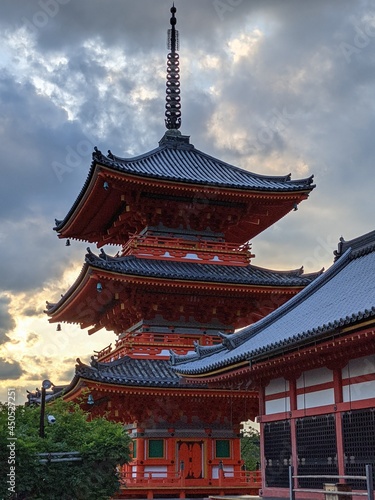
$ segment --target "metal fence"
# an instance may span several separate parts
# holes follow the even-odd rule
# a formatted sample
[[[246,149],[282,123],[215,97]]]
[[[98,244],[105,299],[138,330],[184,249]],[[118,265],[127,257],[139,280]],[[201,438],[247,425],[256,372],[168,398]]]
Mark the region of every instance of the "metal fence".
[[[289,496],[290,500],[295,500],[295,494],[299,492],[308,493],[321,493],[326,496],[323,498],[328,498],[328,495],[333,495],[333,492],[326,489],[323,490],[319,489],[308,489],[295,487],[298,483],[298,479],[305,478],[316,478],[328,480],[341,480],[339,479],[349,480],[353,479],[366,481],[366,492],[355,492],[355,496],[361,496],[365,497],[369,500],[374,500],[374,491],[372,465],[367,463],[366,468],[366,476],[357,476],[323,475],[294,475],[292,466],[289,466],[289,486],[290,494]],[[340,491],[337,488],[337,498],[342,498],[347,497],[352,498],[354,492],[344,491]]]

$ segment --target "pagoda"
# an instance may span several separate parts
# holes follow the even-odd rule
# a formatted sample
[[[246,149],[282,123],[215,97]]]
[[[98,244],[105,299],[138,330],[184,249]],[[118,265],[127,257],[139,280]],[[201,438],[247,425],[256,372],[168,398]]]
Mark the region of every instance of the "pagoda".
[[[89,366],[78,359],[75,376],[62,395],[67,400],[78,400],[95,415],[102,414],[125,424],[133,441],[133,461],[122,468],[123,484],[119,498],[161,495],[200,496],[211,494],[243,494],[258,491],[258,474],[243,470],[240,449],[241,422],[255,418],[258,412],[258,394],[245,384],[216,387],[206,383],[193,387],[178,376],[172,366],[174,357],[196,352],[204,359],[206,349],[224,342],[230,347],[233,331],[263,317],[284,303],[316,278],[317,274],[304,275],[303,270],[277,271],[253,266],[250,240],[276,222],[307,198],[314,186],[311,178],[293,181],[290,176],[264,176],[241,169],[200,151],[179,131],[181,118],[178,42],[174,5],[170,21],[165,123],[167,129],[156,149],[132,158],[122,158],[109,151],[105,154],[95,148],[88,177],[77,199],[64,219],[55,223],[59,238],[82,240],[101,248],[99,255],[89,249],[81,273],[70,289],[55,304],[47,303],[47,312],[52,323],[74,323],[91,334],[103,328],[115,332],[115,342],[95,353]],[[113,257],[103,249],[103,245],[117,245],[119,250]]]

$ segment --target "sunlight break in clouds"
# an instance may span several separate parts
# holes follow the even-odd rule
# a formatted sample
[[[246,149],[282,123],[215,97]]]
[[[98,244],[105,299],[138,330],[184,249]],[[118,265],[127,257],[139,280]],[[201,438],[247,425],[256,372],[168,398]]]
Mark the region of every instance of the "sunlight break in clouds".
[[[235,64],[241,61],[242,58],[250,59],[254,58],[257,52],[262,41],[264,36],[261,30],[256,28],[250,33],[241,33],[238,37],[230,39],[228,43],[229,51],[231,55]]]
[[[154,148],[164,133],[166,55],[165,37],[169,26],[170,0],[91,0],[59,1],[55,16],[44,13],[38,2],[3,0],[0,21],[0,137],[1,166],[4,182],[0,183],[0,298],[0,331],[3,342],[0,353],[8,379],[24,391],[39,386],[43,376],[54,378],[54,382],[69,382],[77,355],[87,362],[94,350],[99,350],[115,340],[111,333],[99,331],[93,337],[73,325],[63,325],[60,333],[43,312],[46,300],[53,302],[74,282],[84,261],[86,244],[74,242],[68,251],[52,230],[55,218],[63,219],[74,202],[87,177],[94,145],[124,157],[141,154]],[[218,3],[211,0],[178,1],[177,12],[181,43],[180,58],[182,114],[182,133],[191,136],[191,143],[201,150],[230,163],[267,176],[291,173],[293,179],[314,175],[317,186],[308,201],[254,240],[255,265],[277,269],[295,269],[305,264],[307,271],[316,271],[330,264],[340,235],[350,239],[374,229],[373,165],[375,156],[373,133],[375,126],[373,73],[375,38],[373,1],[341,0],[340,4],[318,0],[312,2],[278,1],[270,0],[233,2],[225,11],[217,10]],[[53,164],[69,166],[58,179]]]

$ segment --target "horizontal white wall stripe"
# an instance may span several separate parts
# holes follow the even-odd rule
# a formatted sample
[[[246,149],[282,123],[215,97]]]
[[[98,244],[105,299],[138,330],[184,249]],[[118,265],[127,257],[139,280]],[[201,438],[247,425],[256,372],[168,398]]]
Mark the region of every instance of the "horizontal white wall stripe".
[[[289,397],[285,398],[275,399],[268,401],[265,402],[265,411],[266,415],[270,415],[272,414],[279,413],[287,411],[290,411],[290,401]]]
[[[278,378],[270,381],[269,386],[268,384],[265,388],[265,396],[273,394],[282,393],[289,390],[289,382],[283,378]]]
[[[342,371],[342,377],[345,379],[352,377],[358,376],[375,373],[375,355],[370,355],[372,356],[367,356],[355,359],[350,360],[347,366],[344,367]]]
[[[349,402],[356,401],[373,398],[375,397],[375,381],[364,382],[360,383],[347,385],[343,387],[343,402]]]
[[[297,396],[297,409],[302,409],[313,408],[327,405],[334,404],[334,392],[333,388],[329,389],[301,394]]]
[[[333,381],[333,372],[327,368],[323,367],[312,370],[306,371],[298,378],[297,383],[297,389],[301,388],[308,387],[316,385],[327,382]]]

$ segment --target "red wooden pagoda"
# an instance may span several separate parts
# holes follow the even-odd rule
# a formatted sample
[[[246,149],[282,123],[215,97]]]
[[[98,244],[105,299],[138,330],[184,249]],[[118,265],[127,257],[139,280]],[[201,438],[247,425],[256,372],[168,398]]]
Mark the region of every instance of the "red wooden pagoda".
[[[51,323],[76,323],[91,334],[105,327],[118,335],[115,343],[99,351],[89,366],[78,361],[75,377],[63,395],[68,400],[84,398],[93,414],[104,414],[126,425],[134,442],[133,461],[123,469],[124,484],[119,497],[170,495],[181,497],[231,493],[250,493],[258,490],[257,475],[242,470],[239,435],[242,421],[254,418],[258,411],[258,394],[243,386],[226,390],[203,384],[196,388],[182,382],[171,366],[170,357],[197,352],[203,357],[209,346],[229,341],[234,330],[261,318],[285,302],[312,281],[317,275],[305,275],[301,269],[293,271],[275,271],[254,266],[250,262],[253,256],[248,241],[294,209],[313,190],[312,178],[291,181],[290,175],[275,177],[259,175],[238,168],[198,151],[179,130],[181,120],[176,20],[176,8],[172,7],[167,85],[166,123],[167,131],[155,150],[133,158],[120,158],[109,151],[106,156],[95,148],[91,168],[83,189],[64,220],[55,223],[60,238],[84,240],[100,247],[107,244],[122,246],[115,256],[110,256],[102,249],[98,256],[89,249],[82,271],[74,284],[56,304],[46,304]]]

